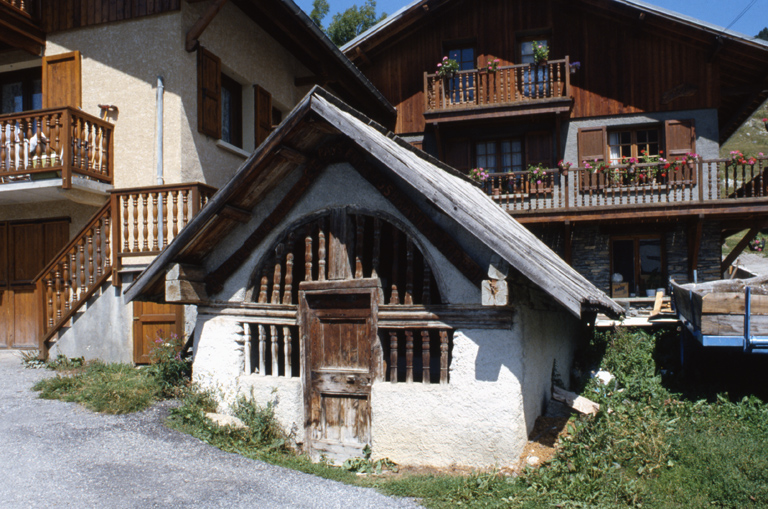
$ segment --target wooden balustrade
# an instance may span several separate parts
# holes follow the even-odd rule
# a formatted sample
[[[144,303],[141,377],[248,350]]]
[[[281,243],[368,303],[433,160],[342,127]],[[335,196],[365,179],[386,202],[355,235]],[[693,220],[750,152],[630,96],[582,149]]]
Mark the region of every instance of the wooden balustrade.
[[[0,184],[61,177],[63,189],[70,189],[73,175],[106,183],[113,183],[113,124],[74,108],[68,107],[0,115]]]
[[[259,322],[255,323],[242,323],[243,335],[244,374],[251,375],[278,377],[300,377],[300,366],[294,357],[300,351],[298,326],[293,323],[295,319],[285,323],[280,324]]]
[[[35,279],[41,299],[43,344],[70,319],[111,275],[114,283],[119,286],[117,275],[125,256],[155,256],[173,240],[181,230],[205,205],[215,190],[209,186],[195,183],[180,185],[168,185],[149,188],[138,188],[113,191],[110,199],[92,218],[86,225],[46,266]],[[136,214],[141,200],[143,215]]]
[[[39,0],[0,0],[0,6],[7,6],[12,8],[20,14],[29,17],[37,17],[39,10]]]
[[[570,98],[570,68],[569,57],[559,60],[550,60],[543,65],[525,64],[498,67],[494,73],[483,69],[475,69],[457,72],[450,78],[443,78],[435,74],[424,73],[425,112],[461,108],[508,105],[525,101],[559,98]]]
[[[768,196],[768,178],[765,174],[768,158],[756,158],[754,164],[732,164],[730,159],[701,160],[688,163],[678,162],[667,167],[657,164],[616,165],[600,169],[573,167],[564,172],[558,169],[546,170],[546,175],[532,179],[528,172],[493,173],[480,186],[496,202],[506,210],[523,213],[551,209],[573,209],[589,207],[604,207],[645,205],[757,198]]]
[[[127,257],[153,257],[160,253],[204,206],[215,191],[211,186],[197,184],[179,184],[116,190],[111,191],[110,199],[115,220],[119,227],[114,230],[113,243],[118,265]]]
[[[386,379],[392,383],[400,383],[448,384],[450,345],[452,331],[444,328],[425,328],[413,329],[380,329],[380,340],[384,351],[383,356],[386,363]]]

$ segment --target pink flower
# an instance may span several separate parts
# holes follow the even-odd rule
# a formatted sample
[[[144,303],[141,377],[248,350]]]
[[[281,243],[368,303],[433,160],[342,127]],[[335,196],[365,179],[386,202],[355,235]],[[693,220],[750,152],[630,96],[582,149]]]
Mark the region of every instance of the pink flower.
[[[443,64],[439,63],[437,65],[438,68],[442,67],[442,65]]]
[[[764,118],[761,120],[765,123],[768,123],[768,118]]]
[[[449,59],[447,58],[449,57],[445,56],[443,57],[443,61],[445,61]]]

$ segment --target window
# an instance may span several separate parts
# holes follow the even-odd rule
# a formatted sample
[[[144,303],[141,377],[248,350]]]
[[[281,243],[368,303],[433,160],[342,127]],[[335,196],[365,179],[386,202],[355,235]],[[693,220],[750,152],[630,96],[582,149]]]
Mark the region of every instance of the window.
[[[242,148],[243,144],[242,132],[243,128],[242,115],[242,88],[241,84],[223,73],[221,76],[221,140],[237,147]]]
[[[665,272],[664,253],[661,235],[647,235],[645,236],[630,236],[612,237],[611,242],[611,274],[622,274],[623,282],[628,283],[630,292],[635,293],[639,296],[645,296],[646,291],[664,287],[666,283]]]
[[[523,93],[526,97],[539,98],[549,97],[549,70],[545,65],[544,67],[528,68],[523,71],[523,81],[524,79]],[[548,48],[548,39],[544,37],[531,37],[520,42],[520,63],[525,64],[534,64],[534,41]]]
[[[40,68],[25,70],[0,74],[0,114],[14,113],[24,111],[42,109],[42,81]]]
[[[615,164],[619,162],[622,157],[631,157],[638,158],[644,155],[658,156],[660,153],[659,131],[656,127],[651,129],[626,130],[609,132],[608,136],[608,140],[610,159],[611,163]]]
[[[451,101],[455,103],[464,102],[474,102],[474,77],[472,73],[459,74],[449,81]],[[459,66],[459,71],[467,71],[475,69],[475,63],[474,48],[468,47],[458,48],[449,49],[447,53],[449,58],[457,61]]]
[[[551,155],[551,132],[531,132],[522,137],[518,137],[496,140],[488,140],[476,142],[474,146],[475,152],[475,167],[481,167],[492,173],[520,172],[524,170],[526,164],[542,164],[546,166],[552,166]]]
[[[534,41],[539,43],[546,47],[549,45],[547,37],[532,37],[524,39],[520,43],[520,64],[530,64],[534,63],[534,53],[533,49],[534,45]]]

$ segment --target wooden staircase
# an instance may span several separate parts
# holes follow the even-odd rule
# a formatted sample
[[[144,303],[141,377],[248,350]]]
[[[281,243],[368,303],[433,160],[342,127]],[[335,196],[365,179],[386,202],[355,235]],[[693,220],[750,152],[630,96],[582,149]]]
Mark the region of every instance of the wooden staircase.
[[[98,210],[85,226],[44,268],[35,279],[40,302],[41,335],[39,341],[41,358],[46,358],[50,344],[58,339],[58,335],[77,313],[85,312],[86,302],[106,286],[120,286],[119,272],[130,257],[139,266],[146,265],[165,248],[205,205],[216,190],[202,183],[180,184],[117,190],[112,191],[109,201]]]

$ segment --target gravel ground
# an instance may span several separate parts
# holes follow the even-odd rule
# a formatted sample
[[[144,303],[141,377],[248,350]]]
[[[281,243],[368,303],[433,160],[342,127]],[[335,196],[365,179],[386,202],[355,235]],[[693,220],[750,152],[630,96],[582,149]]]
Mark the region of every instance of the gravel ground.
[[[761,255],[752,253],[746,251],[738,257],[737,262],[740,266],[748,270],[753,273],[760,275],[768,275],[768,258]]]
[[[38,379],[53,375],[48,370],[24,369],[17,353],[0,350],[0,507],[257,507],[261,508],[294,507],[351,508],[418,507],[413,501],[386,497],[373,490],[350,486],[227,453],[163,426],[163,421],[168,412],[169,402],[159,404],[145,412],[123,416],[95,414],[76,404],[38,399],[30,388]]]

